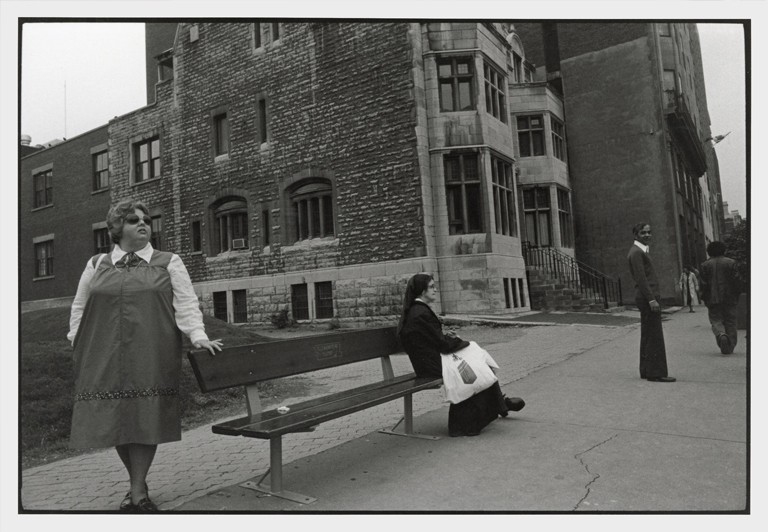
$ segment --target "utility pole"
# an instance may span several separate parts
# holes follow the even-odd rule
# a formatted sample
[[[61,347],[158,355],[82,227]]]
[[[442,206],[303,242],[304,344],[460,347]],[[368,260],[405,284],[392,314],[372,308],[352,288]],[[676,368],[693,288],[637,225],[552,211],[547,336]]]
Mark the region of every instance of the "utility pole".
[[[64,81],[64,138],[66,141],[67,135],[67,97],[66,78]]]

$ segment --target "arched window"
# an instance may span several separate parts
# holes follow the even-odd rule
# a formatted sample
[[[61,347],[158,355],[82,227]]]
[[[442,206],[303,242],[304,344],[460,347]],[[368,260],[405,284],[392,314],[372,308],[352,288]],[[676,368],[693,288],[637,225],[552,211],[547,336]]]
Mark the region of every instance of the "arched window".
[[[293,225],[293,236],[295,241],[335,235],[333,204],[333,193],[331,184],[326,180],[313,180],[304,184],[301,184],[290,192],[289,196]]]
[[[230,196],[217,201],[212,207],[213,220],[212,243],[212,254],[217,254],[229,251],[249,248],[248,235],[248,221],[247,204],[244,198]]]

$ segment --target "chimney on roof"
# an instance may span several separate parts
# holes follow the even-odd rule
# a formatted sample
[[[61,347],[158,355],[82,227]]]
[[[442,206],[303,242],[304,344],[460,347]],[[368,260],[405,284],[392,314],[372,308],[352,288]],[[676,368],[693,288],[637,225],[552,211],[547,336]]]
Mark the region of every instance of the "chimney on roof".
[[[30,146],[31,144],[31,136],[24,134],[22,134],[20,138],[20,144],[23,146]]]

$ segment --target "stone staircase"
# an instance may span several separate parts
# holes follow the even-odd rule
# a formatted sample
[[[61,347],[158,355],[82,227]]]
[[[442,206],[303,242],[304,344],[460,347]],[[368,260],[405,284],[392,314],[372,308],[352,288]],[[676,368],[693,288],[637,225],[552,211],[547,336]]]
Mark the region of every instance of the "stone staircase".
[[[562,283],[552,274],[543,269],[528,266],[527,271],[529,287],[530,306],[532,310],[549,310],[575,312],[617,312],[624,309],[614,301],[609,301],[606,310],[602,297],[598,294],[583,293],[579,290]]]

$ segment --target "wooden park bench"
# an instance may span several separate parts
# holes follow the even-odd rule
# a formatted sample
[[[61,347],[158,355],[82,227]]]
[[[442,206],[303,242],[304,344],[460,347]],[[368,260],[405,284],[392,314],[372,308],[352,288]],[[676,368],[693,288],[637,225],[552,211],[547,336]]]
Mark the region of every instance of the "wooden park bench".
[[[248,482],[242,486],[275,496],[305,504],[315,502],[315,498],[283,490],[282,482],[282,436],[290,433],[311,431],[321,423],[400,398],[404,398],[404,416],[393,429],[379,431],[390,434],[433,439],[438,437],[413,433],[412,393],[441,386],[443,379],[418,377],[413,373],[395,377],[389,356],[402,351],[394,327],[347,331],[318,336],[275,341],[243,346],[226,347],[214,357],[206,350],[192,350],[188,356],[202,392],[210,392],[244,385],[246,392],[247,416],[211,426],[213,433],[270,440],[270,468],[258,482]],[[290,410],[281,414],[277,409],[262,411],[256,383],[369,360],[381,358],[383,377],[381,381],[306,401],[287,405]],[[267,475],[271,476],[269,489],[261,483]],[[394,430],[403,422],[403,431]]]

